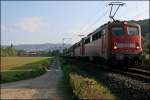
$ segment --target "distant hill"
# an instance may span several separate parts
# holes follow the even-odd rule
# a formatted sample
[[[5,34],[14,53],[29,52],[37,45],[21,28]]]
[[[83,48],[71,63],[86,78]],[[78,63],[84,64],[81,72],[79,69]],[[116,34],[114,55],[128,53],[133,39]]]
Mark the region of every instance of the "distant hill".
[[[34,51],[52,51],[57,49],[62,50],[63,48],[62,44],[57,44],[48,43],[44,44],[28,44],[14,45],[13,47],[19,50],[21,49],[22,50],[29,51],[27,52]],[[66,48],[72,45],[70,44],[65,44],[64,47]],[[2,45],[3,48],[4,46],[4,48],[9,46],[7,45]]]
[[[142,20],[134,21],[136,20],[131,20],[128,22],[133,22],[137,23],[141,25],[141,31],[143,36],[145,36],[148,32],[150,35],[150,19],[146,19]]]

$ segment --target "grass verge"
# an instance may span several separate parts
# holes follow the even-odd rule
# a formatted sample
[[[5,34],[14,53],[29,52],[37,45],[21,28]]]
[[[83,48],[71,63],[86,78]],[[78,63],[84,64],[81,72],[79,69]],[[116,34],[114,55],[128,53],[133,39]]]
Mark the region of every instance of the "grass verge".
[[[102,84],[101,84],[94,79],[90,77],[87,76],[84,72],[77,68],[73,68],[72,66],[67,64],[68,63],[64,61],[66,60],[61,60],[62,64],[62,67],[65,74],[65,76],[72,89],[73,92],[78,99],[94,99],[113,100],[115,99],[115,96],[111,93],[109,89],[107,88]]]
[[[145,65],[149,65],[150,67],[150,54],[144,54],[146,55],[142,55],[144,56],[143,59],[143,64]]]
[[[61,59],[61,66],[64,73],[64,77],[65,77],[63,81],[64,87],[65,85],[65,90],[64,90],[66,94],[67,92],[67,94],[72,96],[73,97],[69,99],[73,100],[77,100],[77,97],[74,95],[73,90],[71,86],[72,85],[67,85],[70,84],[69,81],[70,80],[69,73],[71,72],[69,68],[67,67],[66,66],[67,63],[65,63],[64,59],[61,58],[60,61]]]
[[[12,81],[15,81],[22,80],[30,78],[33,78],[42,74],[46,72],[46,69],[49,69],[52,62],[53,58],[45,58],[47,59],[42,59],[39,61],[38,61],[31,63],[25,64],[21,66],[13,67],[12,69],[4,71],[2,69],[1,73],[0,78],[1,76],[0,83],[14,82]]]

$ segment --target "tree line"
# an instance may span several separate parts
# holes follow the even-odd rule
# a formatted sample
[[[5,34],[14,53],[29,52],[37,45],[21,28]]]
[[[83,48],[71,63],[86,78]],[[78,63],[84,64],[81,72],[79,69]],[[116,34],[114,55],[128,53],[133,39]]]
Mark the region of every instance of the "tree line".
[[[1,56],[17,56],[17,52],[15,48],[8,47],[6,48],[1,48]]]
[[[142,40],[143,48],[143,52],[146,54],[150,54],[150,42],[149,38],[150,34],[145,35],[147,36],[142,36]]]
[[[1,53],[0,54],[2,57],[13,56],[20,56],[21,51],[22,52],[26,52],[22,50],[16,50],[15,48],[9,47],[5,47],[7,48],[1,48]]]
[[[49,51],[37,51],[27,52],[23,50],[18,50],[13,47],[7,47],[5,48],[1,48],[1,54],[0,52],[1,57],[17,56],[55,56],[60,54],[59,50]]]

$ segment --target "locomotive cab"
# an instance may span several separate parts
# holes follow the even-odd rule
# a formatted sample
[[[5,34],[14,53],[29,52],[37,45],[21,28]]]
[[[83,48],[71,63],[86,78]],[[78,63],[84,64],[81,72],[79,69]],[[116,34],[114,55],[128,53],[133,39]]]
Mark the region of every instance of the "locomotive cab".
[[[130,63],[130,64],[134,62],[134,64],[140,64],[142,51],[141,38],[141,30],[140,25],[133,23],[122,22],[118,21],[119,22],[115,22],[111,23],[110,27],[109,31],[110,29],[111,44],[110,42],[111,54],[111,59],[113,59],[121,61],[124,63]]]

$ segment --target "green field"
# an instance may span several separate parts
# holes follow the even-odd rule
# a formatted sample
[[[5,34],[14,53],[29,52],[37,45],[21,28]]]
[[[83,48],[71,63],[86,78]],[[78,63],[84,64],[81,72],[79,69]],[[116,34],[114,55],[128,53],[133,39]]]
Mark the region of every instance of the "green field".
[[[46,69],[50,68],[51,62],[52,62],[52,58],[50,57],[1,57],[1,78],[0,83],[3,83],[15,81],[29,78],[32,78],[42,74],[46,72]]]
[[[50,58],[48,57],[1,57],[1,70],[13,69],[17,67],[20,67],[27,64],[36,62]]]

